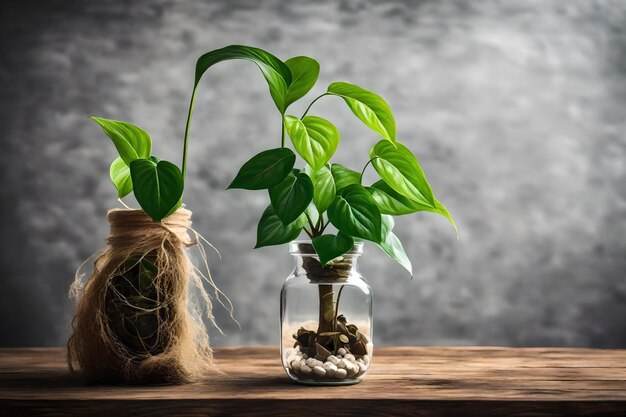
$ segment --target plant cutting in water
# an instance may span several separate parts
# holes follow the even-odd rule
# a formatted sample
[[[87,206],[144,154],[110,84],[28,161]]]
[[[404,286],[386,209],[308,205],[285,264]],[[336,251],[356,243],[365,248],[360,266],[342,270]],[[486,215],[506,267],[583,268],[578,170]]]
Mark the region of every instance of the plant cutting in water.
[[[240,59],[252,61],[258,66],[268,84],[270,94],[281,117],[281,135],[277,140],[277,147],[261,152],[245,162],[231,183],[228,189],[267,190],[270,203],[263,213],[258,224],[256,248],[287,243],[297,238],[303,231],[311,240],[319,259],[306,258],[305,268],[310,277],[339,276],[349,268],[349,260],[342,257],[359,240],[372,241],[412,275],[411,263],[393,229],[393,216],[403,215],[426,211],[442,215],[454,225],[454,221],[442,203],[437,200],[416,157],[396,136],[396,124],[390,107],[379,95],[353,84],[338,81],[330,84],[324,93],[312,100],[301,116],[288,114],[289,106],[304,97],[316,83],[320,68],[318,61],[301,55],[284,61],[261,49],[245,46],[233,45],[203,54],[197,61],[195,83],[188,114],[186,138],[189,130],[196,91],[203,74],[213,65],[225,60]],[[294,335],[296,347],[308,356],[336,356],[341,349],[364,356],[366,341],[361,338],[358,329],[339,313],[341,290],[335,294],[331,284],[319,286],[319,320],[317,329],[301,329]],[[370,147],[364,166],[357,171],[330,161],[341,142],[338,128],[327,119],[314,115],[312,105],[322,98],[343,101],[356,117],[381,138]],[[373,184],[363,184],[363,174],[371,165],[381,178]],[[296,168],[296,153],[306,162],[305,166]],[[335,233],[328,232],[331,225],[336,229]]]

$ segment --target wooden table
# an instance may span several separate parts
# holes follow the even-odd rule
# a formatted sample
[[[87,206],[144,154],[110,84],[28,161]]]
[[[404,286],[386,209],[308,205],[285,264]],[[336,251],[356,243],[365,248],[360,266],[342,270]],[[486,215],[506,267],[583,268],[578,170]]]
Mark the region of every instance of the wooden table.
[[[558,348],[434,347],[410,347],[376,348],[371,369],[365,380],[356,386],[320,387],[301,386],[290,381],[282,370],[276,347],[218,349],[215,354],[216,364],[226,374],[210,376],[205,382],[190,385],[138,387],[97,385],[84,385],[66,370],[63,349],[0,349],[0,416],[43,415],[69,416],[100,415],[109,417],[207,415],[215,416],[242,415],[267,416],[376,416],[399,415],[424,416],[601,416],[626,416],[626,350],[563,349]]]

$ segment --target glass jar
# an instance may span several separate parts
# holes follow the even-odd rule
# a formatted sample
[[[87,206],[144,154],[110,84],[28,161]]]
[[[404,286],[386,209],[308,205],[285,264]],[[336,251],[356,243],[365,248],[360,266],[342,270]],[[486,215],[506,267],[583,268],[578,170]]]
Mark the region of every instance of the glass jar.
[[[368,371],[372,356],[372,290],[358,270],[357,261],[363,250],[363,243],[357,243],[344,255],[322,266],[312,244],[303,240],[290,243],[289,249],[295,260],[295,268],[281,289],[281,355],[283,367],[290,378],[300,383],[316,385],[345,385],[359,383]]]

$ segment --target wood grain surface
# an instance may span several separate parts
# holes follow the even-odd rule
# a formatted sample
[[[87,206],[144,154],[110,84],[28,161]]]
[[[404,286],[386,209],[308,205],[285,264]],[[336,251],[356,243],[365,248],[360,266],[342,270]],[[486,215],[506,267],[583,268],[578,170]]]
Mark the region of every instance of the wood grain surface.
[[[423,416],[626,416],[626,350],[565,349],[561,348],[437,347],[402,347],[376,348],[372,365],[364,381],[358,385],[338,387],[313,387],[299,385],[288,379],[280,364],[278,349],[270,347],[220,348],[215,352],[217,372],[201,383],[178,386],[121,386],[88,384],[66,369],[63,349],[30,348],[26,349],[0,349],[0,416],[40,415],[61,416],[103,415],[110,416],[226,416],[230,415],[281,416],[383,416],[400,415]]]

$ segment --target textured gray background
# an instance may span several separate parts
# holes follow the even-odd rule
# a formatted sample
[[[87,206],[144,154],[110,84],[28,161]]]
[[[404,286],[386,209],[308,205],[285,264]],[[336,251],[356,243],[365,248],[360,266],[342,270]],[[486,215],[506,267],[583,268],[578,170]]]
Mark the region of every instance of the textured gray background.
[[[397,118],[399,138],[416,152],[437,194],[455,216],[461,233],[459,242],[444,219],[425,213],[398,219],[398,232],[417,271],[413,281],[374,247],[369,245],[361,268],[375,290],[376,342],[382,344],[473,344],[626,347],[626,3],[622,1],[344,1],[340,2],[250,1],[3,1],[1,7],[0,112],[1,229],[0,336],[2,345],[60,345],[65,342],[72,305],[65,294],[77,265],[102,245],[107,234],[106,209],[118,206],[107,168],[116,153],[111,143],[85,115],[95,115],[131,121],[152,132],[157,155],[178,161],[195,59],[203,52],[232,43],[252,44],[268,49],[283,59],[302,54],[318,58],[322,68],[320,81],[309,97],[321,93],[331,81],[344,80],[372,89],[387,99]],[[201,86],[193,125],[186,202],[194,212],[195,226],[222,251],[223,261],[212,258],[214,276],[235,304],[242,331],[217,312],[227,336],[213,335],[215,344],[272,344],[278,341],[278,292],[292,265],[285,246],[253,250],[256,222],[268,201],[264,192],[223,191],[242,162],[264,148],[279,146],[280,122],[261,75],[251,63],[227,62],[212,69]],[[360,169],[377,137],[354,119],[342,103],[329,97],[316,104],[314,113],[330,118],[344,134],[336,160]]]

